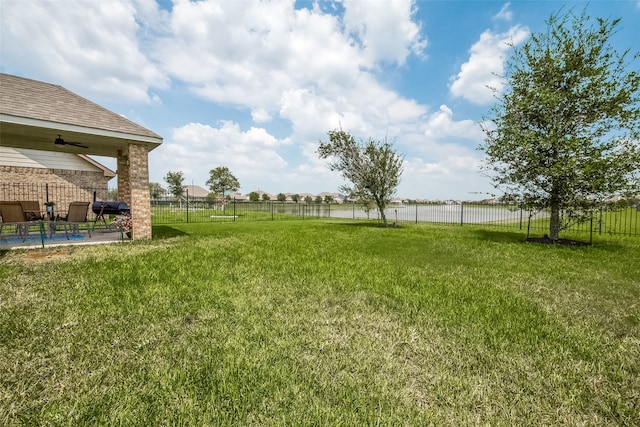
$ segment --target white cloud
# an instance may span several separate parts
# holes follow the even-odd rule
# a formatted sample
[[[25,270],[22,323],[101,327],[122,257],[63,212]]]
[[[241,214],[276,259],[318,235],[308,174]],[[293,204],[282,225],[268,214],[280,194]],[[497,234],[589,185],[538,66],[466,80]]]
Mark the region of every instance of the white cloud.
[[[293,2],[222,2],[208,1],[192,2],[180,0],[174,4],[169,35],[159,40],[155,51],[157,60],[174,77],[187,83],[198,96],[217,102],[236,105],[249,110],[255,123],[265,123],[277,116],[291,121],[295,136],[305,140],[342,124],[357,132],[369,135],[373,128],[390,127],[390,123],[415,120],[426,108],[385,88],[367,71],[379,62],[404,63],[408,55],[421,52],[424,47],[419,25],[413,22],[413,2],[344,2],[345,18],[323,12],[316,4],[312,9],[295,9]],[[355,32],[363,43],[354,43],[352,36]]]
[[[504,85],[502,76],[507,55],[512,45],[518,45],[528,37],[529,33],[528,29],[517,25],[503,33],[496,34],[489,30],[482,33],[479,40],[471,47],[469,60],[461,66],[460,71],[450,85],[450,91],[453,96],[463,98],[477,105],[487,104],[493,101],[494,90],[501,91]]]
[[[287,167],[287,163],[277,152],[278,148],[291,142],[287,139],[277,139],[262,128],[252,127],[243,131],[238,124],[230,121],[222,121],[217,128],[198,123],[191,123],[173,130],[171,138],[154,152],[152,169],[182,171],[186,176],[197,177],[202,184],[208,177],[208,171],[218,166],[227,166],[239,179],[244,188],[245,184],[269,181],[279,174]]]
[[[494,20],[498,20],[511,21],[513,17],[513,15],[510,9],[510,3],[508,2],[503,5],[503,6],[499,12],[494,16]]]
[[[472,120],[453,121],[453,113],[451,109],[445,105],[441,105],[439,110],[431,115],[428,120],[424,134],[430,140],[442,140],[450,138],[464,139],[476,141],[482,141],[484,134],[478,124]]]
[[[403,65],[410,53],[421,55],[427,44],[421,34],[421,27],[411,19],[415,12],[413,1],[403,0],[391,2],[378,1],[366,2],[359,0],[342,0],[345,8],[344,21],[347,31],[355,36],[362,44],[367,65],[372,66],[378,62],[391,62]]]
[[[171,20],[171,34],[159,41],[155,51],[156,58],[171,75],[189,84],[198,95],[213,101],[239,105],[264,112],[277,112],[282,94],[293,88],[322,88],[327,91],[335,90],[356,78],[359,71],[358,53],[339,29],[340,25],[338,17],[307,9],[295,10],[293,2],[226,2],[208,1],[192,2],[179,0],[174,5]]]
[[[113,0],[108,2],[73,0],[68,0],[63,3],[49,1],[3,1],[0,25],[1,46],[0,50],[3,62],[11,64],[10,72],[19,72],[23,69],[34,69],[43,80],[56,82],[71,89],[82,88],[82,93],[99,95],[102,99],[117,99],[121,101],[157,102],[157,96],[152,93],[152,88],[166,88],[169,80],[160,69],[146,58],[137,39],[141,27],[136,18],[136,6],[140,7],[141,15],[149,19],[160,19],[160,15],[154,7],[155,3],[144,1]]]

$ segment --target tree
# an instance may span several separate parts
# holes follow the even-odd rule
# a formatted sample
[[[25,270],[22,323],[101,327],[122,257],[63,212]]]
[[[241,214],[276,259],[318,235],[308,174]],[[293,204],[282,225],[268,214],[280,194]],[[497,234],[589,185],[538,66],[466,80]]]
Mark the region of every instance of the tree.
[[[397,189],[403,169],[403,156],[397,154],[393,148],[393,144],[386,140],[378,141],[371,139],[364,143],[357,143],[352,135],[340,129],[328,132],[330,142],[321,142],[318,151],[319,156],[323,159],[332,158],[331,170],[340,171],[342,176],[352,184],[343,186],[339,189],[353,198],[373,200],[386,227],[387,219],[384,211]]]
[[[330,204],[334,202],[334,200],[333,196],[329,195],[325,195],[324,200],[325,203]]]
[[[249,199],[251,202],[255,202],[259,201],[259,197],[260,197],[258,192],[257,192],[254,191],[249,194]]]
[[[304,203],[310,204],[314,201],[313,200],[311,196],[305,196],[304,201],[306,202]]]
[[[300,199],[300,195],[298,194],[293,194],[291,197],[292,201],[295,203],[299,203]]]
[[[170,171],[164,177],[165,182],[167,182],[168,188],[169,193],[175,197],[179,202],[181,207],[181,198],[184,192],[185,188],[183,184],[184,178],[183,173],[180,171],[176,172]]]
[[[149,184],[150,196],[152,200],[156,200],[160,198],[160,197],[164,192],[164,190],[160,184],[155,182],[150,182]]]
[[[508,62],[506,74],[507,88],[491,111],[493,119],[482,127],[487,137],[482,148],[487,154],[484,170],[491,176],[496,187],[504,191],[506,197],[520,202],[527,209],[550,209],[550,239],[558,239],[560,231],[574,221],[585,219],[611,195],[639,191],[640,148],[638,142],[640,134],[640,76],[636,71],[627,72],[629,50],[618,54],[609,42],[620,20],[598,19],[594,26],[584,12],[580,17],[569,12],[550,16],[547,33],[533,34]]]
[[[240,184],[238,180],[227,167],[223,167],[221,166],[209,171],[209,178],[206,183],[206,184],[215,197],[219,196],[224,199],[224,195],[226,191],[236,192],[240,188]]]
[[[370,211],[374,209],[376,207],[375,206],[374,202],[370,199],[358,199],[357,203],[362,206],[363,211],[366,213],[368,220],[370,217]]]
[[[262,200],[265,201],[269,201],[271,198],[267,193],[263,193],[262,196]]]
[[[278,201],[281,202],[286,202],[286,195],[283,193],[278,193],[277,198]]]
[[[108,200],[118,200],[118,189],[111,189],[109,190],[108,191]]]

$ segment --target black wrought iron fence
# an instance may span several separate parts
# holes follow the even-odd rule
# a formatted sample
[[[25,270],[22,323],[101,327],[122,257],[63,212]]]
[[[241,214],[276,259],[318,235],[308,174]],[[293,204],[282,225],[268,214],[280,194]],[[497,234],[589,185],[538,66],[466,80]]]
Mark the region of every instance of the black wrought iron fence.
[[[152,223],[157,224],[238,221],[280,220],[314,218],[381,219],[379,212],[375,209],[368,210],[357,204],[348,203],[344,204],[287,203],[271,201],[255,202],[233,200],[221,201],[213,201],[205,199],[192,199],[173,201],[152,201]],[[403,204],[393,205],[385,210],[385,215],[389,223],[423,222],[457,224],[461,225],[472,224],[526,230],[538,233],[548,232],[550,216],[548,211],[526,211],[514,205],[463,202],[451,204]],[[571,232],[601,234],[605,233],[636,236],[640,235],[640,210],[635,206],[620,208],[604,208],[587,221],[571,225],[566,231]]]
[[[187,197],[175,199],[163,195],[161,199],[151,199],[152,223],[156,225],[178,223],[278,220],[313,218],[381,219],[377,209],[366,209],[357,204],[298,203],[267,201],[253,202],[242,200],[213,200],[206,198]],[[420,222],[444,223],[464,225],[471,224],[526,230],[537,233],[543,233],[549,230],[549,211],[526,211],[514,205],[464,202],[445,204],[440,203],[398,204],[392,205],[384,211],[389,223]],[[70,203],[76,201],[113,200],[117,191],[100,187],[30,183],[0,183],[0,200],[11,201],[38,201],[41,209],[45,210],[45,202],[55,202],[55,213],[64,215]],[[582,233],[640,236],[640,206],[611,206],[603,208],[587,221],[573,225],[566,231]],[[95,220],[95,213],[89,210],[89,220]]]

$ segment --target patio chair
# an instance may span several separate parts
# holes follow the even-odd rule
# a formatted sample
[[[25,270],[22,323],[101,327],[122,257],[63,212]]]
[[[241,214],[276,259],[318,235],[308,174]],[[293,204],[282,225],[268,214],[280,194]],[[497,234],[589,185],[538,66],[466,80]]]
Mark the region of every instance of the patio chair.
[[[16,232],[24,241],[28,235],[29,225],[25,219],[24,211],[20,202],[16,201],[0,201],[0,216],[2,216],[2,222],[0,222],[0,233],[2,233],[2,229],[6,226],[15,226]]]
[[[56,219],[56,225],[60,224],[64,229],[68,241],[69,237],[69,230],[71,230],[72,235],[79,235],[80,233],[79,224],[85,224],[86,230],[89,237],[91,237],[91,231],[87,217],[90,202],[71,202],[66,217],[61,217]]]
[[[44,219],[44,215],[40,209],[40,205],[39,201],[35,200],[36,201],[21,201],[20,203],[24,212],[24,216],[26,221],[36,221]]]

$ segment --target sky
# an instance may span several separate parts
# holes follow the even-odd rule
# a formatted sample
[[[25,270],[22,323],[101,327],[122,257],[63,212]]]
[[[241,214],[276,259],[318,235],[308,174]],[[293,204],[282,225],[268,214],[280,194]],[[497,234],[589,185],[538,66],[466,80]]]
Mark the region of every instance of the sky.
[[[619,50],[639,51],[640,0],[576,1],[479,1],[345,0],[325,1],[173,0],[0,0],[0,71],[60,85],[163,136],[163,145],[149,153],[149,179],[166,187],[164,176],[170,171],[182,171],[186,184],[206,187],[209,171],[219,166],[228,167],[241,183],[240,192],[301,193],[337,192],[344,181],[315,153],[320,141],[327,141],[327,132],[341,127],[359,140],[391,140],[397,152],[404,156],[404,172],[396,195],[403,198],[476,200],[500,193],[480,171],[485,156],[479,148],[485,138],[479,124],[486,119],[505,83],[500,77],[509,56],[533,33],[545,31],[548,17],[561,9],[603,18],[623,18],[612,43]],[[98,158],[105,165],[115,170],[115,159]]]

